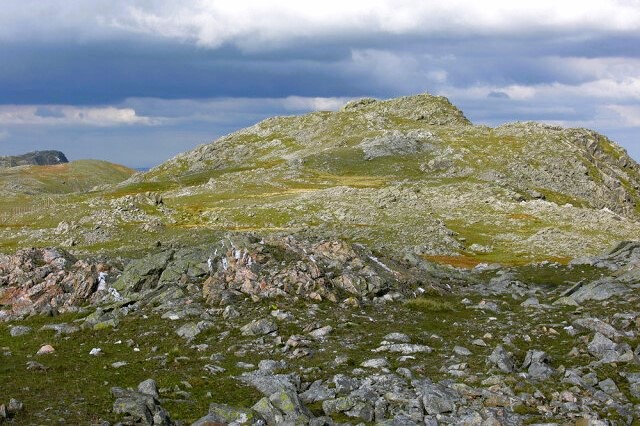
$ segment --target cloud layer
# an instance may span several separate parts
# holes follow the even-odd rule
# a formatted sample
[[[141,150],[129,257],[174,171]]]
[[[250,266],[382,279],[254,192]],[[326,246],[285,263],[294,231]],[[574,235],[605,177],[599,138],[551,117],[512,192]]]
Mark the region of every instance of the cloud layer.
[[[146,125],[159,124],[157,120],[147,117],[139,116],[133,108],[117,108],[112,106],[102,107],[80,107],[55,105],[27,106],[5,105],[0,107],[0,125],[56,125],[79,126],[108,126],[131,125]]]
[[[133,165],[152,165],[178,152],[271,115],[300,113],[321,109],[336,109],[348,99],[365,96],[385,98],[424,92],[446,95],[474,122],[493,125],[516,120],[541,120],[565,125],[592,127],[614,138],[640,159],[637,134],[640,129],[640,0],[603,0],[596,2],[543,0],[518,2],[499,0],[484,2],[456,0],[438,3],[414,0],[284,1],[140,0],[47,1],[25,0],[3,4],[0,26],[0,151],[17,151],[63,145],[71,157],[108,155],[110,159]]]
[[[258,2],[250,0],[220,1],[188,0],[179,2],[162,0],[132,2],[123,0],[96,0],[89,2],[62,0],[24,0],[19,3],[5,4],[0,23],[0,37],[8,41],[24,38],[23,24],[36,24],[27,36],[32,38],[59,37],[90,39],[116,38],[130,32],[194,42],[200,45],[213,48],[229,43],[249,49],[280,47],[311,39],[350,39],[380,35],[442,35],[446,36],[501,35],[544,33],[590,36],[595,32],[635,32],[640,25],[640,3],[636,0],[602,0],[594,2],[542,0],[530,1],[493,0],[488,2],[465,0],[450,0],[446,2],[427,2],[419,0],[325,0],[321,1],[265,0]]]

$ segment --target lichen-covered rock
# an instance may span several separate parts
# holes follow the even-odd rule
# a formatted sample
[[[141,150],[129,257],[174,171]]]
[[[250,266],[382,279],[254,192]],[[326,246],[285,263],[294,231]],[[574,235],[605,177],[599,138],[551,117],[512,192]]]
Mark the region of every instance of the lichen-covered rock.
[[[121,276],[114,285],[114,288],[124,293],[134,293],[152,289],[156,287],[162,274],[173,257],[174,253],[172,249],[147,256],[141,259],[131,261],[125,268]]]
[[[251,407],[251,408],[260,415],[269,426],[283,424],[284,420],[284,413],[280,410],[273,404],[269,398],[264,397]]]
[[[257,336],[270,334],[278,330],[278,326],[276,324],[272,319],[268,318],[263,318],[261,319],[255,320],[247,324],[241,328],[241,332],[243,336]]]
[[[565,296],[570,298],[579,304],[589,301],[603,301],[615,296],[620,296],[630,292],[630,288],[624,284],[609,277],[604,278],[583,285],[579,284],[574,288],[565,293]]]
[[[143,391],[137,391],[115,387],[111,388],[111,393],[116,399],[113,405],[113,413],[120,414],[128,417],[136,424],[152,426],[172,426],[175,424],[167,412],[161,406],[153,391],[149,393],[149,382],[140,383],[139,387]]]
[[[515,367],[513,359],[511,355],[505,349],[502,345],[498,345],[493,351],[490,355],[487,360],[488,363],[497,367],[501,371],[505,373],[510,373],[514,371]]]
[[[190,340],[194,338],[203,331],[211,327],[213,325],[206,321],[202,321],[198,322],[190,322],[185,324],[176,330],[177,334],[185,339]]]
[[[284,414],[284,422],[290,424],[307,424],[314,416],[300,400],[295,392],[285,391],[280,391],[271,395],[269,399],[272,404]]]
[[[209,408],[209,413],[192,424],[192,426],[204,426],[221,424],[222,425],[227,425],[231,424],[240,426],[241,425],[253,425],[260,419],[260,415],[256,411],[248,409],[241,409],[222,404],[212,403]]]
[[[461,399],[458,392],[453,389],[448,388],[440,384],[434,384],[427,381],[415,381],[414,385],[418,393],[422,398],[424,409],[427,414],[434,415],[455,411],[457,402]]]

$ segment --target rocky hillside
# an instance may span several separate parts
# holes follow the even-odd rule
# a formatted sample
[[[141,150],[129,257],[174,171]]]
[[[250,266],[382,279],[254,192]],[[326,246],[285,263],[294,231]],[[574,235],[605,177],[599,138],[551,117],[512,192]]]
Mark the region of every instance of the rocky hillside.
[[[102,162],[16,167],[0,171],[0,309],[0,423],[18,424],[183,425],[506,425],[635,425],[640,419],[640,226],[638,219],[640,168],[623,150],[605,137],[586,129],[565,129],[533,123],[516,123],[493,128],[472,125],[446,98],[421,95],[384,101],[365,99],[347,104],[341,111],[272,118],[193,150],[141,174]]]
[[[163,180],[170,174],[177,177],[213,171],[232,173],[245,170],[264,169],[272,173],[266,183],[271,185],[317,183],[339,177],[368,178],[389,185],[404,182],[420,182],[427,184],[436,179],[447,179],[486,183],[511,190],[523,199],[540,198],[564,198],[577,204],[595,208],[607,208],[626,215],[635,215],[640,185],[640,169],[624,150],[603,136],[585,129],[567,129],[535,123],[512,123],[492,129],[482,126],[474,126],[446,98],[420,95],[383,101],[368,99],[352,102],[336,113],[316,113],[301,117],[275,117],[179,156],[139,178],[149,180]]]
[[[640,167],[622,148],[598,133],[584,129],[568,129],[531,122],[507,124],[496,128],[472,125],[447,99],[426,94],[383,101],[368,99],[351,102],[337,112],[320,112],[294,117],[274,117],[183,154],[143,174],[137,175],[121,186],[130,190],[153,187],[162,189],[165,200],[180,212],[178,223],[223,230],[249,229],[264,232],[306,233],[345,238],[383,250],[421,256],[456,256],[459,262],[560,259],[596,253],[609,247],[613,241],[639,236],[637,226],[640,177]]]
[[[0,168],[21,166],[26,165],[52,165],[68,163],[66,156],[61,151],[48,150],[46,151],[36,151],[16,156],[0,156]]]

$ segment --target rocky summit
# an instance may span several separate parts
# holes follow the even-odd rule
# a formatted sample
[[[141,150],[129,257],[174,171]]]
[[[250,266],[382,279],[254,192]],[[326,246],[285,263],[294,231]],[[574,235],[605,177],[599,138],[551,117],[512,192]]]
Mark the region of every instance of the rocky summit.
[[[528,122],[495,127],[475,126],[445,98],[425,94],[388,100],[362,99],[348,103],[340,111],[272,118],[178,156],[142,174],[99,162],[82,163],[64,176],[87,185],[62,186],[59,169],[36,169],[37,184],[26,179],[0,196],[0,424],[183,425],[425,425],[631,425],[640,422],[640,230],[638,211],[640,166],[606,136],[584,129],[569,129]]]

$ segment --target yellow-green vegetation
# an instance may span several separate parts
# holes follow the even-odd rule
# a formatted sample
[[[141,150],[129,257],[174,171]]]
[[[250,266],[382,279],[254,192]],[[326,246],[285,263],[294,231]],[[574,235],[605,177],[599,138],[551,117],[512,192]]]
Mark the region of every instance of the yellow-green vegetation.
[[[92,160],[80,160],[65,164],[41,166],[24,166],[0,169],[0,183],[4,189],[20,194],[62,194],[78,192],[87,192],[98,185],[113,184],[121,182],[133,175],[135,171],[126,167],[104,161]]]
[[[425,314],[445,312],[448,311],[454,311],[455,309],[453,304],[447,301],[443,301],[428,297],[420,297],[415,299],[411,299],[406,302],[406,306],[412,309]]]

